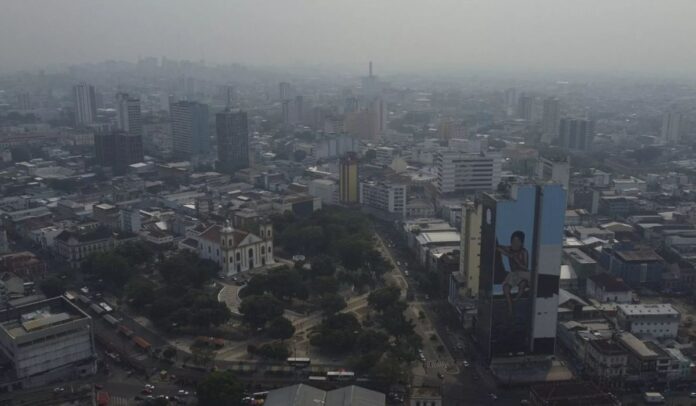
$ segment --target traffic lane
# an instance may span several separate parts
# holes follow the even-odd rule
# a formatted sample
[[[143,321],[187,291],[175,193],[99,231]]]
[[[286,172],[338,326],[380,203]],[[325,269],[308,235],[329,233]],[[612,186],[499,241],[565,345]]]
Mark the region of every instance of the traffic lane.
[[[174,396],[178,398],[188,398],[193,397],[193,393],[192,389],[184,388],[174,384],[163,382],[156,382],[152,383],[155,389],[148,393],[144,392],[146,383],[122,382],[105,382],[102,389],[108,392],[113,396],[119,396],[134,400],[136,397],[145,398],[149,395],[156,397],[164,395],[169,397]],[[188,392],[188,396],[179,394],[180,389]]]

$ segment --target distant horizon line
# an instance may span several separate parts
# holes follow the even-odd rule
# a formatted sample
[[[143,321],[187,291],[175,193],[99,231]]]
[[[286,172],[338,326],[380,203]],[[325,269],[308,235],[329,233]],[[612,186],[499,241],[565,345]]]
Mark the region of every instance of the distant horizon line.
[[[365,77],[369,75],[370,64],[373,64],[374,76],[399,77],[430,77],[461,78],[466,76],[477,75],[493,78],[503,76],[509,79],[518,78],[531,78],[547,75],[557,76],[554,80],[560,81],[574,77],[613,78],[653,80],[685,80],[692,81],[696,79],[696,74],[691,70],[656,71],[652,69],[635,70],[560,68],[510,67],[498,66],[494,67],[477,65],[457,66],[453,64],[448,66],[437,65],[426,68],[411,67],[394,69],[387,63],[374,63],[375,59],[367,59],[363,62],[349,63],[299,63],[277,64],[238,62],[224,62],[210,61],[203,59],[174,58],[166,56],[140,56],[133,60],[112,58],[88,62],[59,62],[12,69],[0,70],[0,76],[28,73],[38,74],[42,71],[51,70],[50,74],[69,73],[69,69],[109,64],[107,63],[126,64],[136,67],[142,61],[153,58],[157,60],[157,68],[163,68],[162,61],[167,60],[177,63],[189,63],[207,68],[227,68],[238,67],[278,74],[283,70],[291,70],[292,74],[327,73]],[[346,68],[353,65],[354,69]]]

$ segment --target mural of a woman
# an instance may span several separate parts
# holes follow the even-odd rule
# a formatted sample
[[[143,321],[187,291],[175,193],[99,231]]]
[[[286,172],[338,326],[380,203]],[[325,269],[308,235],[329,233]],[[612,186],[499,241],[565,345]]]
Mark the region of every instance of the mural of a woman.
[[[525,233],[519,230],[512,232],[510,239],[510,245],[506,246],[497,244],[497,253],[508,258],[509,269],[502,283],[503,291],[507,301],[509,314],[513,315],[513,302],[521,297],[529,287],[531,275],[529,268],[529,256],[528,252],[524,247]],[[512,292],[515,287],[517,288],[516,296],[513,300]],[[495,262],[503,266],[503,260]]]

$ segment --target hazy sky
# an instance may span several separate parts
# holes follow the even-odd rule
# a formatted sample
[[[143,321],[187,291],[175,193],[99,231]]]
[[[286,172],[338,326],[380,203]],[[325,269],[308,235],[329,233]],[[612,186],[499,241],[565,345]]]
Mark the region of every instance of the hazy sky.
[[[198,0],[0,0],[0,70],[68,63],[93,62],[109,59],[137,60],[139,56],[167,56],[175,58],[262,65],[327,65],[364,66],[367,60],[373,59],[377,67],[392,71],[456,70],[466,68],[499,68],[509,70],[585,69],[615,71],[684,72],[696,69],[696,52],[692,46],[696,37],[696,0]]]

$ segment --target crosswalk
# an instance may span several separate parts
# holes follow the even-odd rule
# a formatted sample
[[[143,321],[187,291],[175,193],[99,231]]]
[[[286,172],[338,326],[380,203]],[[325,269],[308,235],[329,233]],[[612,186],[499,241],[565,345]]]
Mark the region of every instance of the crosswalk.
[[[120,396],[112,396],[109,402],[109,406],[126,406],[135,405],[135,401],[130,401],[128,398]]]

